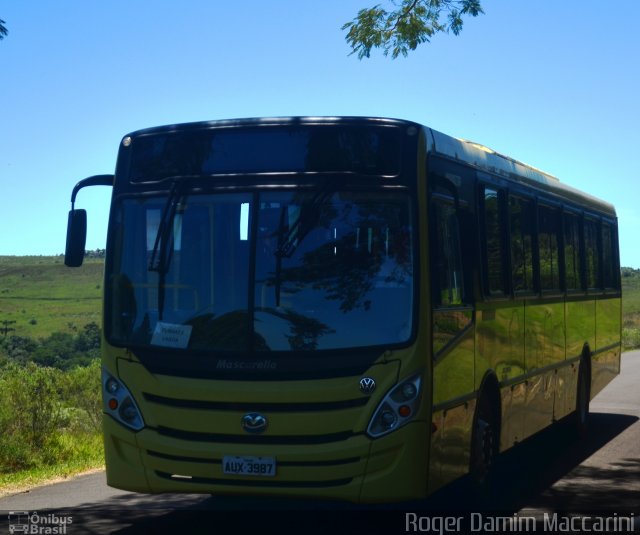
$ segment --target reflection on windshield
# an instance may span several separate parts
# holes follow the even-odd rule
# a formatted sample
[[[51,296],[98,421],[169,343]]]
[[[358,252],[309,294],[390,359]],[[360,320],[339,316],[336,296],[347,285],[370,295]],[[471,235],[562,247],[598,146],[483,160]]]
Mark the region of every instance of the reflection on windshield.
[[[155,346],[202,351],[257,352],[274,351],[303,351],[399,344],[408,341],[412,329],[413,267],[411,203],[407,194],[381,190],[366,192],[358,191],[278,192],[187,196],[169,224],[172,237],[165,239],[171,249],[163,274],[147,268],[154,252],[166,198],[124,199],[116,213],[116,234],[115,273],[110,277],[109,332],[111,341],[120,345]]]

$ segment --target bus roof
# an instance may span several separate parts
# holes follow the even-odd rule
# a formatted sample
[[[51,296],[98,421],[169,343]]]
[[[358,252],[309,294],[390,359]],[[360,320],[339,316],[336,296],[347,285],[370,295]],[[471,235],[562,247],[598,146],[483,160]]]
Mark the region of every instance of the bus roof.
[[[613,205],[609,203],[563,183],[556,177],[529,165],[499,153],[483,145],[471,141],[455,138],[432,129],[425,126],[428,143],[428,150],[431,154],[435,154],[470,165],[479,170],[496,175],[511,181],[544,190],[560,198],[576,202],[585,207],[615,217],[616,213]]]
[[[481,144],[453,137],[417,123],[399,119],[371,117],[298,116],[300,117],[271,117],[219,120],[169,125],[145,129],[130,133],[127,137],[182,130],[189,130],[256,126],[332,124],[370,124],[403,126],[421,128],[425,131],[428,153],[437,155],[469,165],[477,169],[529,187],[533,187],[550,193],[560,200],[567,199],[588,209],[594,210],[612,217],[616,216],[615,208],[609,203],[563,183],[557,178],[534,167],[499,153]]]

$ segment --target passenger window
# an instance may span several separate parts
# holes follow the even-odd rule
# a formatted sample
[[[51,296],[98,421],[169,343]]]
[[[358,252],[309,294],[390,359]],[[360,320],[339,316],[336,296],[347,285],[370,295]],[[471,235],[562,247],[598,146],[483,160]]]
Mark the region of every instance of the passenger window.
[[[565,282],[567,291],[582,289],[581,265],[582,249],[582,243],[580,237],[580,220],[578,216],[574,214],[564,213],[564,251],[565,273]]]
[[[584,224],[584,233],[586,264],[586,280],[588,289],[595,289],[600,288],[599,278],[600,264],[600,260],[598,248],[598,222],[592,219],[585,219]]]
[[[432,246],[431,253],[433,286],[432,284],[434,306],[440,306],[444,307],[463,304],[463,278],[458,219],[456,209],[452,200],[435,197],[431,204],[432,220]]]
[[[559,211],[549,207],[540,206],[538,223],[539,227],[539,248],[540,270],[540,284],[542,290],[560,290],[560,261],[559,240],[560,224]]]
[[[603,277],[604,287],[608,289],[613,289],[618,287],[618,277],[615,275],[619,272],[616,260],[618,256],[616,253],[616,232],[614,227],[607,223],[603,223],[602,228],[602,240],[603,262]]]
[[[513,288],[514,292],[530,292],[534,291],[533,257],[534,213],[532,201],[510,196],[510,227],[512,272]]]
[[[503,228],[504,226],[501,208],[501,196],[498,191],[487,187],[484,192],[484,202],[485,266],[486,273],[485,278],[485,282],[489,295],[504,295],[506,292],[504,270],[504,253]]]

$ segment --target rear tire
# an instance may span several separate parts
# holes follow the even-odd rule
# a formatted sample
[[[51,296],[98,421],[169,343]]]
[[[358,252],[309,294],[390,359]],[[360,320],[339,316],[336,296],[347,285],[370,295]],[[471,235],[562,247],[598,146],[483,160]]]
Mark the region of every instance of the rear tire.
[[[476,408],[473,427],[471,446],[470,471],[471,480],[476,488],[483,491],[488,489],[490,485],[490,481],[498,452],[498,435],[497,422],[494,411],[486,396],[482,395],[479,399]]]

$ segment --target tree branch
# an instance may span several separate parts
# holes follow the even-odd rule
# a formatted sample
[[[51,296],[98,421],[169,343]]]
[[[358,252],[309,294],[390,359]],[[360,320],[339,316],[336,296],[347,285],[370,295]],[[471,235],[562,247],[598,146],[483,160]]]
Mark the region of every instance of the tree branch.
[[[388,12],[378,4],[368,9],[361,9],[353,20],[343,25],[341,29],[349,31],[345,37],[352,49],[351,54],[357,53],[359,58],[370,57],[371,48],[381,48],[385,56],[391,53],[393,60],[400,54],[407,56],[409,50],[415,50],[418,45],[429,41],[432,36],[439,32],[451,32],[457,36],[461,30],[463,22],[462,17],[466,15],[474,17],[484,13],[479,0],[403,0],[400,8]],[[446,21],[441,23],[440,18],[444,12]]]
[[[4,39],[5,36],[8,35],[8,31],[5,25],[6,23],[4,20],[0,19],[0,40]]]
[[[412,4],[401,14],[396,18],[396,21],[393,27],[390,31],[392,31],[392,32],[396,30],[401,19],[402,19],[408,16],[415,8],[419,0],[413,0]]]

